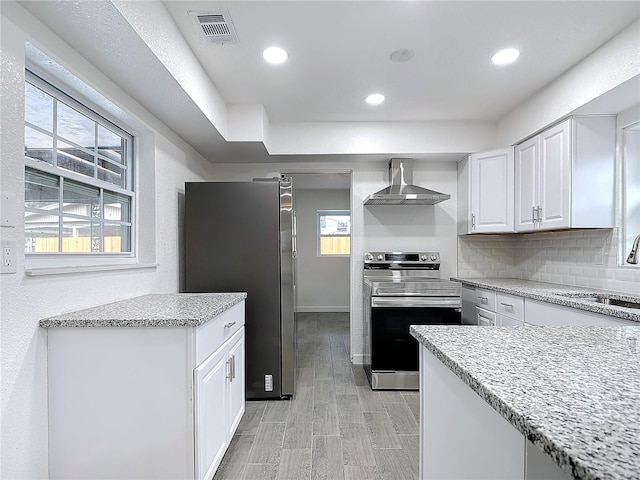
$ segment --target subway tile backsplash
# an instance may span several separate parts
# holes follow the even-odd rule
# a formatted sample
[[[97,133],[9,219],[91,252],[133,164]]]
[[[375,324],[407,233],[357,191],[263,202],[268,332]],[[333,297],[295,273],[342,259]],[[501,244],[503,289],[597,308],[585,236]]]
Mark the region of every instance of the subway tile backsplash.
[[[488,277],[517,278],[611,290],[632,294],[640,294],[640,267],[621,267],[617,265],[618,246],[617,229],[594,229],[592,230],[576,230],[522,234],[486,235],[467,235],[458,237],[458,276],[471,278]]]

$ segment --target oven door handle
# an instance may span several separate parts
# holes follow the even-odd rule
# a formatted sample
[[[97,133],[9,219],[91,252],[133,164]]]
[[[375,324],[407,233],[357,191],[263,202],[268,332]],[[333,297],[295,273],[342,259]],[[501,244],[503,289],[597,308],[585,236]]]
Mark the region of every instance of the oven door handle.
[[[461,309],[461,302],[460,297],[445,298],[439,297],[371,297],[371,308],[405,308],[420,307],[443,308],[452,308]]]

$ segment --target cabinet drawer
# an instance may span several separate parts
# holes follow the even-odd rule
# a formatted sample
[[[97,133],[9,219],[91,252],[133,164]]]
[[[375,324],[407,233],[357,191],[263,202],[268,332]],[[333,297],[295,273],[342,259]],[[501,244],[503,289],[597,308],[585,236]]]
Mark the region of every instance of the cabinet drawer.
[[[496,312],[518,320],[524,320],[524,298],[517,296],[501,293],[496,294]]]
[[[476,288],[476,305],[484,309],[496,312],[496,292]]]
[[[235,305],[206,323],[197,328],[195,335],[196,352],[195,350],[196,361],[195,364],[199,365],[244,325],[244,301]]]

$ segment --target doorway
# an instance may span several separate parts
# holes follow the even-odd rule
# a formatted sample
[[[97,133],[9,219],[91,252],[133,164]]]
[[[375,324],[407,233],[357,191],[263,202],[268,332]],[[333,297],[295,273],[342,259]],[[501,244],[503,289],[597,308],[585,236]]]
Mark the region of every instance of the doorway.
[[[317,312],[350,312],[351,298],[351,226],[350,222],[351,208],[351,172],[297,172],[282,172],[286,176],[291,177],[294,190],[295,220],[295,240],[297,253],[295,278],[296,284],[296,313]]]

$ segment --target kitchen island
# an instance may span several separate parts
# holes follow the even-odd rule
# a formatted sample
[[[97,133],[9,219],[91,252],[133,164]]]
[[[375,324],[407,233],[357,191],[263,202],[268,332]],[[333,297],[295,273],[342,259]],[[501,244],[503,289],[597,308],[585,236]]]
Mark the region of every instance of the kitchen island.
[[[147,295],[65,314],[42,320],[40,326],[47,329],[49,422],[49,452],[50,478],[115,479],[208,479],[212,478],[233,436],[245,408],[244,349],[244,303],[247,293],[200,293]]]
[[[411,326],[411,333],[420,343],[421,369],[421,479],[471,478],[580,479],[586,480],[605,479],[629,480],[640,478],[640,331],[637,327],[491,327]]]

